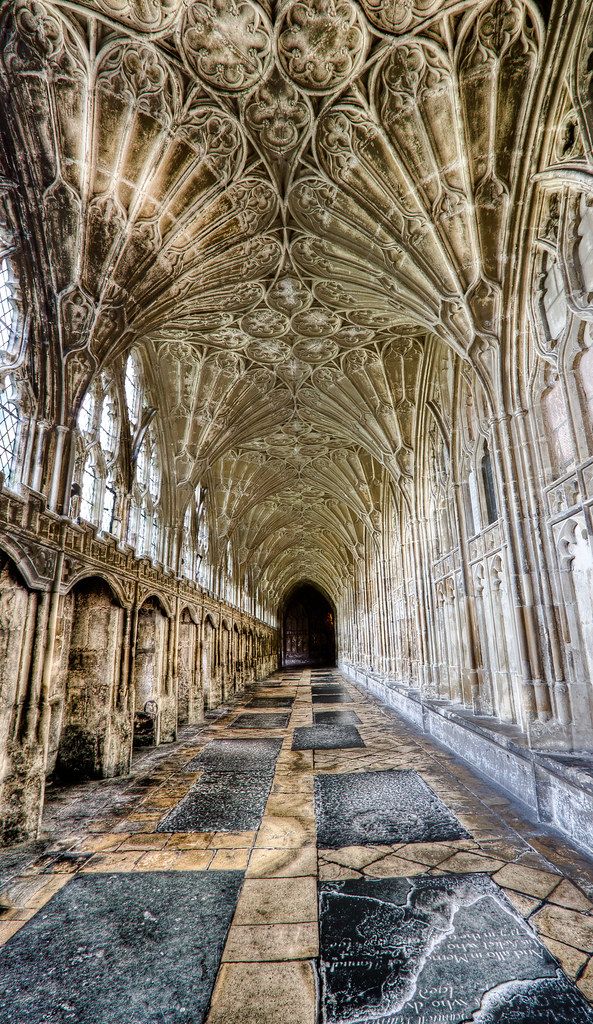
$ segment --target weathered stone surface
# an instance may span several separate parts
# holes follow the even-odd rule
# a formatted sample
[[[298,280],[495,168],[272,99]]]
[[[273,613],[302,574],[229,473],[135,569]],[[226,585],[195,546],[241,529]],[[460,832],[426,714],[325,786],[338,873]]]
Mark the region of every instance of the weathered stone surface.
[[[329,848],[362,845],[446,841],[469,836],[455,817],[414,771],[380,771],[333,775],[317,775],[315,782],[315,800],[318,840],[319,847]]]
[[[232,724],[233,728],[246,729],[280,729],[288,727],[289,715],[280,713],[276,714],[272,713],[267,714],[247,713],[238,716]]]
[[[157,827],[158,832],[235,832],[255,830],[259,827],[272,782],[272,776],[268,773],[257,774],[250,772],[234,773],[227,771],[220,772],[210,770],[205,772],[179,804],[160,821]]]
[[[590,507],[593,500],[593,271],[591,47],[593,13],[587,0],[367,0],[258,2],[254,0],[13,0],[1,4],[0,311],[2,618],[0,839],[12,843],[36,833],[47,768],[70,780],[126,774],[132,747],[164,742],[278,666],[278,614],[302,584],[323,590],[340,666],[357,682],[369,686],[593,852],[591,783],[593,638]],[[340,679],[328,651],[314,677],[320,684]]]
[[[240,872],[164,872],[152,873],[94,874],[75,878],[0,951],[0,1023],[7,1024],[97,1024],[100,1020],[114,1024],[194,1024],[200,1024],[205,1018],[221,955],[243,877]]]
[[[276,762],[282,743],[280,739],[271,738],[269,739],[227,739],[211,741],[202,752],[185,765],[185,771],[195,771],[200,770],[220,772],[254,772],[258,774],[273,774]]]
[[[324,704],[347,703],[351,703],[352,699],[346,692],[324,691],[326,692],[313,694],[312,699],[312,704]]]
[[[263,709],[270,708],[291,708],[294,702],[294,698],[276,697],[256,697],[247,704],[248,709],[257,708]]]
[[[471,874],[434,878],[426,877],[372,880],[360,879],[320,883],[321,1001],[323,1024],[335,1024],[371,1020],[387,1024],[442,1024],[464,1024],[469,1021],[491,1024],[592,1024],[593,1012],[528,926],[505,900],[498,887],[482,874]]]
[[[361,724],[360,719],[355,712],[348,710],[339,710],[335,711],[313,711],[313,720],[315,724],[324,725],[357,725]]]
[[[364,747],[365,745],[356,727],[351,725],[314,725],[310,727],[299,727],[294,730],[292,749],[297,750],[320,749],[331,749]]]

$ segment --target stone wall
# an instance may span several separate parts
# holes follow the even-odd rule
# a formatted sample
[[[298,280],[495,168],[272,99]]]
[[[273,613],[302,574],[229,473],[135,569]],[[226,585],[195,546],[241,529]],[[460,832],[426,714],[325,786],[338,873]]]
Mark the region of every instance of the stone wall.
[[[201,723],[204,713],[278,667],[278,632],[265,623],[207,595],[198,587],[142,562],[94,538],[89,555],[80,547],[80,529],[45,512],[38,498],[25,499],[0,494],[0,846],[36,836],[42,812],[46,777],[53,775],[62,783],[127,774],[135,742],[145,742],[138,733],[138,713],[146,708],[155,719],[147,741],[156,744],[175,740],[180,725]]]

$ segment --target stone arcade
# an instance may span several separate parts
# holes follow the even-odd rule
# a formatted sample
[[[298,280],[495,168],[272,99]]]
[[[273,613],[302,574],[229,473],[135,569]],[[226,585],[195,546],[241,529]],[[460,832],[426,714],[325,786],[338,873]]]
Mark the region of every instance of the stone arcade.
[[[593,991],[593,486],[593,6],[582,0],[0,0],[0,943],[9,985],[0,994],[0,1022],[193,1021],[351,1024],[355,1021],[505,1022],[589,1024]],[[189,971],[194,948],[180,921],[192,914],[207,940],[200,985],[160,986],[141,931],[151,926],[167,950],[167,970]],[[120,1009],[110,1003],[110,971],[125,959],[104,921],[112,911],[139,957],[122,967]],[[493,951],[451,991],[453,950],[480,942]],[[54,940],[52,987],[18,973]],[[62,970],[89,932],[96,969]],[[521,977],[511,963],[527,949]]]

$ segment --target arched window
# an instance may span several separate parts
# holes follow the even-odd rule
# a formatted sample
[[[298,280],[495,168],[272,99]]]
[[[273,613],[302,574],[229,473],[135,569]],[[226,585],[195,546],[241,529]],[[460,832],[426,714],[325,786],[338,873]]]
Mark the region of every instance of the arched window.
[[[77,419],[79,438],[76,476],[80,487],[80,517],[108,533],[119,535],[118,507],[120,451],[120,420],[114,383],[107,374],[101,374],[90,386],[80,407]]]
[[[15,480],[19,440],[20,412],[19,396],[13,374],[5,373],[0,379],[0,471],[7,486],[11,486]]]
[[[209,588],[211,584],[211,570],[209,558],[209,531],[207,515],[207,489],[200,484],[196,489],[196,526],[197,540],[196,563],[196,577],[201,586]]]
[[[16,293],[16,284],[10,259],[6,254],[0,257],[0,367],[4,367],[0,372],[0,472],[7,487],[16,486],[19,467],[19,452],[21,448],[23,420],[21,396],[15,375],[10,369],[15,363],[19,354],[21,335],[19,328],[20,319]]]
[[[16,296],[16,287],[11,264],[7,256],[0,257],[0,363],[14,363],[20,343],[20,338],[18,329],[19,319],[18,306]]]
[[[582,195],[580,201],[580,213],[581,217],[578,231],[580,239],[578,246],[578,253],[581,271],[585,288],[589,294],[593,293],[593,204],[590,196]]]
[[[182,531],[181,556],[181,564],[180,569],[181,575],[188,579],[193,579],[194,573],[193,569],[194,561],[194,554],[196,545],[195,530],[195,524],[193,520],[192,507],[191,501],[187,507],[184,517]]]
[[[487,522],[489,526],[498,520],[498,511],[492,463],[487,441],[485,442],[483,455],[481,461],[481,472]]]
[[[575,373],[585,434],[587,439],[589,452],[593,452],[593,343],[591,346],[581,353],[575,365]]]
[[[153,427],[149,426],[145,431],[137,453],[132,499],[132,510],[130,518],[130,541],[139,556],[149,555],[153,560],[158,560],[161,553],[161,533],[160,510],[161,472],[156,435]]]
[[[553,479],[562,474],[574,461],[574,455],[569,418],[569,413],[562,382],[555,368],[548,367],[545,376],[546,388],[541,399],[541,405],[545,439],[548,446],[551,471]]]
[[[133,434],[140,424],[143,403],[142,370],[141,363],[138,355],[133,349],[127,358],[125,371],[124,386],[128,416]]]
[[[546,320],[551,341],[555,343],[560,339],[566,327],[568,318],[568,305],[561,270],[556,259],[547,254],[546,259],[546,266],[543,273],[542,292],[543,309]]]
[[[94,522],[100,481],[94,459],[94,453],[91,449],[86,458],[83,470],[81,488],[81,501],[80,514],[82,518],[89,522]]]

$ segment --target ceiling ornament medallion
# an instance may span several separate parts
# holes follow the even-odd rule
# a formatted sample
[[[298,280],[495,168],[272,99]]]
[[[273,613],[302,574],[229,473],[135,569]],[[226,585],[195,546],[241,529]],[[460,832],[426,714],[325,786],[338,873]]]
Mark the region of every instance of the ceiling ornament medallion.
[[[286,333],[289,327],[289,322],[286,317],[279,313],[265,308],[260,308],[248,314],[242,318],[241,325],[244,331],[259,338],[271,338],[280,336]]]
[[[335,358],[339,351],[338,346],[328,339],[321,337],[315,338],[304,338],[296,343],[293,350],[295,355],[306,362],[317,363]]]
[[[85,0],[86,6],[99,10],[111,16],[119,19],[122,23],[143,31],[161,31],[174,21],[183,0]]]
[[[297,278],[283,275],[270,287],[267,297],[268,305],[273,309],[286,314],[291,315],[301,311],[309,306],[312,299],[311,293],[303,283]]]
[[[247,348],[247,355],[255,361],[273,364],[289,357],[291,351],[289,345],[280,340],[262,338],[253,341]]]
[[[413,29],[422,22],[449,7],[454,6],[455,0],[408,0],[362,0],[362,5],[370,21],[382,30],[391,33],[402,33]]]
[[[271,61],[271,32],[267,18],[259,6],[249,0],[205,0],[201,2],[186,1],[186,8],[179,28],[179,45],[189,67],[210,87],[221,92],[240,93],[252,88],[265,78]]]
[[[308,337],[314,338],[331,336],[340,327],[341,322],[339,317],[321,307],[315,307],[294,316],[292,322],[292,326],[294,330]]]
[[[284,160],[299,146],[307,128],[311,127],[313,115],[309,101],[275,69],[267,80],[252,95],[245,108],[245,121],[247,126],[258,138],[264,149],[276,157]]]
[[[368,42],[366,30],[356,6],[348,0],[295,0],[286,10],[279,26],[278,53],[282,67],[293,81],[303,89],[315,93],[334,91],[345,83],[361,66],[364,60]]]

